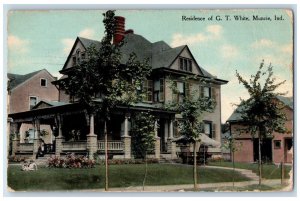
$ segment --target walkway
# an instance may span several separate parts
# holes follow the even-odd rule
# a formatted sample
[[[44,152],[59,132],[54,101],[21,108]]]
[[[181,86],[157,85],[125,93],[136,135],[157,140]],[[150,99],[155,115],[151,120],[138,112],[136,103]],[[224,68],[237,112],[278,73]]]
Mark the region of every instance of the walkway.
[[[191,189],[191,191],[194,187],[194,185],[192,184],[187,184],[183,185],[173,185],[153,186],[145,186],[145,187],[144,191],[143,190],[142,186],[118,188],[109,188],[108,192],[181,192],[185,192],[186,189]],[[216,189],[220,187],[232,187],[233,183],[231,182],[225,182],[221,183],[214,183],[198,184],[199,191],[204,190],[208,188],[216,188]],[[276,179],[272,180],[263,180],[262,183],[264,185],[274,186],[278,186],[282,183],[279,179]],[[244,187],[250,185],[258,184],[258,182],[256,181],[247,181],[243,182],[235,182],[235,187]],[[92,190],[83,190],[81,191],[98,192],[105,192],[104,189],[97,189]]]

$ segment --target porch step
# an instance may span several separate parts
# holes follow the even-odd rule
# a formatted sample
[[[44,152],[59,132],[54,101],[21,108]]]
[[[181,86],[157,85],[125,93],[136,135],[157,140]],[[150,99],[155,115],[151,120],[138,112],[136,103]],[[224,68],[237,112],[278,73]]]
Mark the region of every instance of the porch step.
[[[171,159],[169,159],[164,156],[165,155],[160,155],[159,163],[176,163]]]

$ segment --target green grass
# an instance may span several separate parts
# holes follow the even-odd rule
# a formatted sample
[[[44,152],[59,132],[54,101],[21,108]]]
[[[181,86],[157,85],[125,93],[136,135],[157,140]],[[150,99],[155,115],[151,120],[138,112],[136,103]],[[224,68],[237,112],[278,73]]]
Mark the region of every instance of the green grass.
[[[262,169],[262,177],[266,179],[281,179],[281,171],[280,166],[272,164],[263,164]],[[258,164],[248,163],[244,163],[236,162],[235,165],[236,168],[244,169],[248,169],[251,170],[257,174],[258,174]],[[208,166],[209,165],[213,166],[232,167],[232,162],[227,162],[221,161],[219,162],[209,162]],[[289,179],[289,173],[291,169],[291,166],[285,166],[285,179]]]
[[[24,190],[28,191],[61,190],[90,189],[95,189],[104,188],[104,175],[105,167],[99,165],[91,169],[61,169],[41,167],[37,171],[25,172],[21,171],[19,166],[9,166],[8,171],[8,186],[17,191]],[[168,185],[189,184],[193,184],[193,166],[162,164],[148,164],[148,174],[145,186],[146,185]],[[109,187],[119,187],[142,186],[144,175],[145,165],[141,164],[132,164],[130,165],[113,165],[109,166]],[[231,182],[233,174],[231,170],[219,170],[200,167],[198,173],[198,179],[199,183]],[[247,181],[249,179],[235,172],[235,181]]]

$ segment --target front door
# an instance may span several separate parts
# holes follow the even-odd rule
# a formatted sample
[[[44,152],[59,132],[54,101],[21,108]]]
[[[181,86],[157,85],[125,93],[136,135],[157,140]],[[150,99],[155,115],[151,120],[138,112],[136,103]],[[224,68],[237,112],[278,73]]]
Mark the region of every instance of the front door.
[[[292,163],[292,153],[290,152],[292,152],[291,148],[292,150],[292,139],[290,138],[285,138],[284,141],[284,159],[285,163]]]
[[[272,139],[263,139],[261,145],[261,157],[263,162],[272,162]],[[258,138],[256,138],[253,143],[254,157],[254,161],[258,161],[259,159],[259,151],[258,142]]]

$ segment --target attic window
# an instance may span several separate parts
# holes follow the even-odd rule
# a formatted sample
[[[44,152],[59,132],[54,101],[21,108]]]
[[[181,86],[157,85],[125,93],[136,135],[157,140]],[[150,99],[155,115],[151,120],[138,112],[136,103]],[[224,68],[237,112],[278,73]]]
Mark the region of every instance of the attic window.
[[[45,87],[47,87],[47,80],[45,78],[41,78],[40,81],[40,86]]]
[[[183,58],[179,58],[179,69],[185,71],[192,72],[192,61],[191,59]]]

